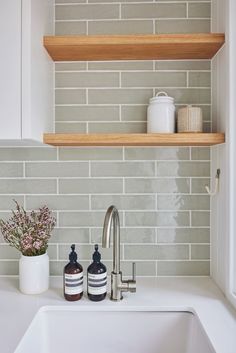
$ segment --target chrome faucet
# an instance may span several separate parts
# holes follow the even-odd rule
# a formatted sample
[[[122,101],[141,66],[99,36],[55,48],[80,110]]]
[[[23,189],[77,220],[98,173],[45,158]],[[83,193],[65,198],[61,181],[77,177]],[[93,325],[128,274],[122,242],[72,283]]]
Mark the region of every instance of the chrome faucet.
[[[113,224],[113,270],[111,273],[111,300],[118,301],[123,299],[122,292],[126,291],[136,292],[136,265],[134,262],[132,265],[132,280],[122,280],[122,273],[120,270],[120,223],[118,209],[114,206],[110,206],[107,210],[105,217],[103,230],[102,247],[105,248],[110,248],[111,229]]]

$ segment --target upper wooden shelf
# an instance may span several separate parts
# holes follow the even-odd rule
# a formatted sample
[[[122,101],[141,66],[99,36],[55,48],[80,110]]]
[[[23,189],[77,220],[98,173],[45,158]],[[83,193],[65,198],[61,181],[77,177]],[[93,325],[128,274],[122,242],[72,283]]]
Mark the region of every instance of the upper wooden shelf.
[[[224,43],[225,39],[224,34],[218,33],[206,33],[202,34],[168,34],[146,35],[107,35],[85,36],[44,36],[44,45],[50,55],[54,61],[66,61],[121,60],[152,60],[156,59],[160,60],[197,59],[210,59],[214,56]]]
[[[225,141],[225,135],[222,133],[180,133],[170,134],[166,133],[158,134],[147,134],[145,133],[135,134],[68,134],[44,134],[43,142],[55,146],[209,146],[224,143]]]

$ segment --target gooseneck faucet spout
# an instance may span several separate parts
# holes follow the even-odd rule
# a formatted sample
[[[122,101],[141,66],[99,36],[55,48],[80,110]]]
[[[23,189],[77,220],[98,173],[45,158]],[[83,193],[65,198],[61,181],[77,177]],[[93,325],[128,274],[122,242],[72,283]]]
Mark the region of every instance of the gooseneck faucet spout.
[[[119,300],[123,299],[122,292],[127,291],[136,292],[136,284],[135,263],[133,263],[133,275],[131,280],[122,280],[122,273],[120,270],[120,223],[118,209],[114,206],[110,206],[107,211],[105,217],[103,230],[102,247],[106,248],[110,248],[111,236],[111,230],[113,225],[113,270],[111,274],[111,300],[119,301]]]

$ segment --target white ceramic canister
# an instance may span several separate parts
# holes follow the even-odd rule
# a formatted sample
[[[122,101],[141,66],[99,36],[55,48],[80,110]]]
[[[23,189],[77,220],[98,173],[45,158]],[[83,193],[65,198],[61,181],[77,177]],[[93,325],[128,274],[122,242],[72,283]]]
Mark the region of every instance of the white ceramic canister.
[[[175,113],[174,98],[168,96],[166,92],[158,92],[157,95],[149,100],[149,104],[147,112],[147,133],[175,133]]]
[[[21,255],[19,262],[19,283],[20,291],[25,294],[37,294],[41,293],[45,291],[49,288],[49,258],[46,252],[45,254],[36,256],[27,256]]]
[[[201,132],[203,131],[203,127],[202,110],[200,107],[193,107],[190,105],[185,106],[187,107],[183,107],[178,110],[177,128],[178,132]]]

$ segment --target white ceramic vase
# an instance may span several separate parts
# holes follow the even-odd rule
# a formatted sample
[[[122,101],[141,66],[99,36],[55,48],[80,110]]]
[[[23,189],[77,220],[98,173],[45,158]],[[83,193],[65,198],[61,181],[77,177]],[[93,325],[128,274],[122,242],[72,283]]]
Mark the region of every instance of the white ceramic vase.
[[[19,283],[20,291],[25,294],[37,294],[41,293],[45,291],[49,288],[49,258],[46,252],[45,254],[36,256],[27,256],[21,255],[19,262]]]

